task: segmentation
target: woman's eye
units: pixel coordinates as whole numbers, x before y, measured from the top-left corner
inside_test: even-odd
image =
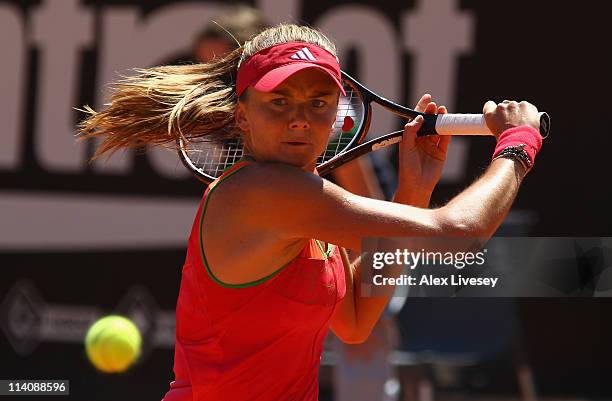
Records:
[[[314,99],[312,103],[315,108],[321,108],[325,106],[326,104],[326,102],[322,100],[318,99]]]
[[[282,98],[272,99],[272,103],[279,106],[285,105],[287,104],[287,100]]]

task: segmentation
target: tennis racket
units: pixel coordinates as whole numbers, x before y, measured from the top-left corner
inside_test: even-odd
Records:
[[[373,102],[402,117],[411,120],[420,115],[425,118],[417,136],[436,135],[493,135],[486,125],[483,114],[425,114],[395,103],[371,91],[349,75],[342,71],[342,77],[346,96],[340,96],[336,118],[327,147],[317,160],[317,172],[323,176],[344,164],[367,153],[402,141],[403,130],[392,132],[366,142],[364,141],[370,125]],[[206,183],[210,183],[243,157],[243,146],[239,137],[221,141],[202,137],[178,141],[179,155],[186,167],[194,173],[197,178]],[[540,132],[543,137],[548,136],[550,128],[550,119],[547,113],[542,112],[540,116]]]

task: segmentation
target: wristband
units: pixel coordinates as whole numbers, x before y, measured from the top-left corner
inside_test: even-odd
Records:
[[[499,138],[492,158],[493,160],[499,157],[511,157],[519,160],[529,171],[533,166],[535,161],[535,157],[541,148],[542,144],[542,138],[539,132],[533,127],[525,125],[526,126],[515,127],[507,130],[502,133]]]

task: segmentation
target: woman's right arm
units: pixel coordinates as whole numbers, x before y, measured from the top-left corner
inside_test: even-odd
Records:
[[[491,163],[483,176],[443,207],[435,209],[422,209],[402,204],[372,199],[355,195],[324,179],[296,168],[284,165],[258,163],[251,166],[225,184],[225,196],[238,195],[241,206],[234,209],[245,228],[255,228],[277,234],[280,239],[315,238],[351,249],[360,249],[361,240],[368,237],[438,236],[490,237],[504,219],[515,197],[524,173],[519,163],[509,159],[498,159]]]

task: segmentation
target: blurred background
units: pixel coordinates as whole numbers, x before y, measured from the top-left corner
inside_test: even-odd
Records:
[[[173,152],[163,149],[123,153],[89,164],[95,144],[74,141],[75,124],[82,116],[73,108],[88,104],[99,109],[108,100],[108,84],[130,68],[207,60],[228,50],[227,36],[209,21],[216,20],[239,38],[251,35],[238,29],[290,21],[317,26],[336,42],[342,67],[375,92],[412,107],[424,91],[453,112],[480,112],[485,100],[528,100],[552,116],[552,130],[499,235],[585,237],[612,237],[610,147],[606,91],[610,88],[609,26],[606,13],[597,11],[604,2],[568,3],[551,1],[403,0],[381,2],[346,0],[264,0],[242,3],[257,11],[253,15],[230,1],[43,0],[37,1],[0,1],[0,341],[0,379],[69,378],[72,400],[161,399],[173,377],[174,311],[187,238],[204,187],[189,176]],[[394,344],[383,353],[393,372],[380,399],[612,399],[612,303],[609,298],[533,299],[409,299],[389,313],[395,340],[370,345],[370,350]],[[97,317],[111,312],[124,314],[135,321],[144,336],[144,354],[135,367],[120,376],[98,373],[87,360],[82,342],[87,329]],[[494,147],[493,138],[453,138],[443,177],[433,197],[433,204],[441,205],[484,172]],[[331,339],[321,369],[321,400],[340,400],[339,383],[354,383],[377,374],[340,369],[345,360],[367,361],[373,352],[347,351]],[[372,161],[386,197],[393,193],[395,155],[393,150],[376,155]],[[403,123],[384,111],[373,116],[372,135],[399,129]]]

